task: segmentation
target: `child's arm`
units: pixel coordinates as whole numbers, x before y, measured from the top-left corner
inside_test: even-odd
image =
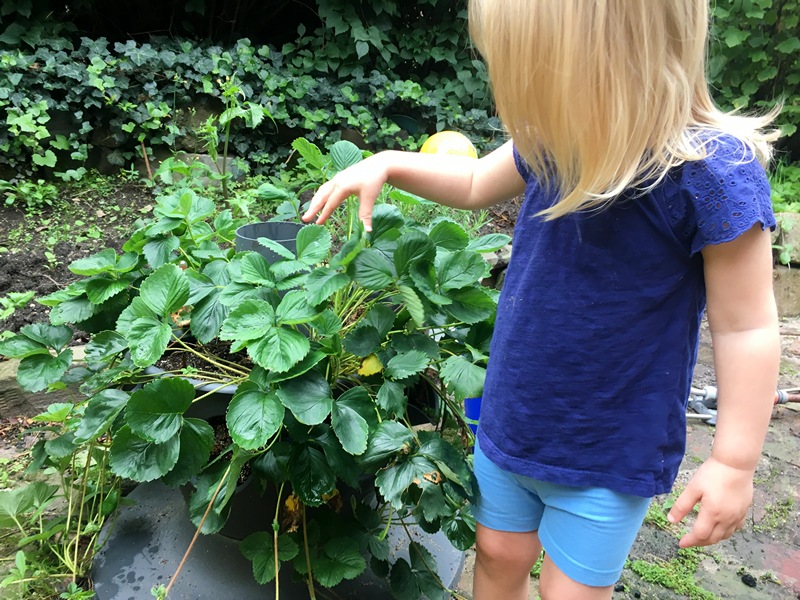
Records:
[[[351,195],[356,195],[360,200],[359,216],[367,230],[371,230],[371,214],[376,199],[385,183],[447,206],[463,209],[479,209],[515,197],[524,191],[525,184],[515,165],[512,150],[512,143],[508,142],[490,154],[478,160],[466,157],[387,151],[376,154],[338,174],[319,188],[303,217],[303,221],[309,221],[318,213],[317,223],[323,223],[339,205]]]
[[[695,474],[670,511],[669,518],[673,523],[680,520],[700,501],[700,511],[693,528],[680,542],[681,547],[710,545],[727,538],[743,524],[753,496],[753,475],[759,459],[771,415],[777,383],[780,355],[777,313],[773,294],[771,236],[758,225],[731,242],[707,246],[702,250],[707,292],[707,307],[719,393],[719,413],[711,456]]]

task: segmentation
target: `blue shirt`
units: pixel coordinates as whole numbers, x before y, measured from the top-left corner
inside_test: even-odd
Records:
[[[645,497],[670,491],[685,450],[685,412],[697,353],[700,323],[705,306],[702,247],[727,242],[760,223],[762,227],[774,227],[768,180],[762,167],[740,141],[726,134],[711,144],[709,157],[674,168],[658,187],[642,195],[625,194],[604,210],[574,213],[548,222],[535,214],[553,204],[554,196],[539,186],[515,150],[516,165],[528,185],[513,235],[513,251],[501,294],[483,396],[478,436],[483,452],[502,469],[553,483],[578,486],[596,486]]]

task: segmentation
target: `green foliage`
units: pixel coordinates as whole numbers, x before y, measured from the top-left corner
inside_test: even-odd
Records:
[[[727,109],[754,109],[764,111],[771,109],[779,99],[785,103],[778,123],[786,136],[794,136],[800,114],[800,38],[798,25],[800,21],[800,2],[796,0],[720,0],[713,4],[713,39],[709,75],[718,101]]]
[[[375,561],[387,560],[386,533],[391,523],[417,522],[427,531],[443,531],[454,546],[464,550],[474,543],[475,523],[468,506],[476,485],[468,460],[471,437],[460,401],[481,392],[498,294],[480,284],[489,269],[481,254],[506,245],[509,237],[493,235],[472,239],[457,223],[442,218],[425,225],[406,219],[396,207],[378,203],[373,212],[373,232],[365,232],[354,211],[336,229],[310,224],[301,228],[291,250],[263,237],[257,241],[278,256],[273,263],[257,252],[237,252],[233,242],[236,227],[246,222],[215,206],[191,181],[169,188],[157,199],[152,218],[142,220],[120,253],[108,248],[68,265],[81,279],[38,301],[51,308],[50,324],[31,324],[0,344],[0,355],[21,360],[17,378],[24,389],[37,391],[77,382],[86,400],[50,407],[40,420],[54,425],[59,435],[42,446],[43,457],[62,468],[100,447],[114,477],[143,482],[159,479],[172,486],[193,483],[188,513],[205,534],[220,531],[229,515],[238,477],[247,469],[276,505],[275,528],[244,540],[242,551],[253,562],[254,576],[265,583],[275,576],[275,553],[314,585],[331,586],[359,575],[368,565],[361,553],[367,547]],[[428,552],[413,545],[409,564],[393,568],[389,580],[401,598],[411,588],[433,597],[445,597]],[[222,418],[231,441],[211,454],[216,441],[210,423],[192,416],[191,408],[211,393],[195,392],[202,384],[238,386]],[[327,155],[307,141],[295,143],[312,171],[327,174],[360,161],[363,153],[348,142],[338,142]],[[437,399],[428,408],[432,422],[449,425],[451,432],[413,430],[414,392],[421,386]],[[183,369],[151,369],[160,359],[180,351],[197,358],[189,382]],[[91,333],[84,366],[70,366],[73,327]],[[299,202],[292,194],[271,184],[262,191],[296,207]],[[300,527],[280,527],[279,512],[291,504]],[[347,500],[337,509],[334,498]]]
[[[56,187],[42,179],[35,180],[23,180],[16,183],[0,180],[0,193],[5,193],[5,206],[16,204],[21,205],[29,211],[36,211],[46,206],[52,206],[57,197],[58,192]]]
[[[697,569],[704,556],[703,552],[697,548],[679,549],[677,557],[672,560],[654,563],[641,560],[634,560],[629,563],[631,570],[644,580],[648,582],[660,585],[692,600],[717,600],[717,596],[698,585],[694,576]]]

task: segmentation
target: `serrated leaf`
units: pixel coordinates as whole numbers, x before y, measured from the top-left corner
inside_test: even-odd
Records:
[[[262,256],[255,252],[250,252],[242,256],[240,263],[241,275],[238,279],[239,281],[256,285],[263,285],[274,286],[275,282],[275,278],[271,271],[269,262]]]
[[[358,460],[368,470],[378,468],[388,463],[400,454],[405,454],[409,452],[414,442],[414,434],[409,428],[399,422],[391,421],[383,421],[369,439],[367,450]]]
[[[243,555],[253,563],[253,574],[257,582],[263,585],[268,583],[275,578],[275,552],[273,535],[266,532],[257,532],[248,536],[240,543],[239,548]],[[287,534],[283,534],[278,537],[278,557],[279,563],[291,560],[299,554],[299,547]]]
[[[385,372],[387,376],[393,379],[403,379],[420,372],[427,368],[429,361],[429,357],[425,352],[418,350],[413,350],[408,352],[396,355],[388,361]]]
[[[424,324],[425,318],[425,311],[421,300],[413,288],[401,285],[398,287],[398,291],[409,314],[412,318],[415,324],[420,327]]]
[[[323,376],[315,372],[309,372],[302,376],[292,380],[282,382],[277,391],[277,395],[285,407],[289,409],[299,422],[308,425],[315,425],[321,423],[327,418],[331,411],[333,400],[329,384]]]
[[[117,256],[115,250],[111,248],[107,248],[91,256],[73,261],[68,267],[70,271],[78,275],[86,276],[90,276],[108,272],[115,270],[117,260]]]
[[[72,328],[65,326],[54,326],[43,323],[36,323],[24,326],[20,330],[20,334],[49,347],[58,352],[65,348],[72,339],[73,335]]]
[[[407,399],[404,392],[404,386],[396,381],[385,380],[381,386],[376,397],[376,401],[380,407],[390,415],[401,416],[405,414]]]
[[[323,555],[314,560],[313,569],[314,577],[325,587],[332,587],[339,584],[344,580],[350,580],[359,576],[366,568],[366,562],[360,551],[359,544],[350,537],[340,537],[329,540],[324,546]]]
[[[171,486],[177,486],[185,484],[201,471],[208,461],[214,442],[214,429],[204,420],[188,418],[184,419],[179,438],[180,442],[179,456],[174,468],[161,478],[164,483]]]
[[[113,279],[105,277],[95,277],[87,282],[86,290],[86,294],[89,300],[94,304],[101,304],[110,298],[128,288],[130,281],[118,279]]]
[[[486,373],[486,369],[470,362],[461,356],[452,356],[443,362],[440,366],[440,375],[447,387],[455,396],[457,400],[461,401],[465,398],[479,397],[482,393]]]
[[[266,392],[262,390],[254,383],[246,383],[239,386],[227,409],[226,418],[227,426],[233,441],[245,450],[255,450],[266,445],[270,438],[282,427],[285,408],[275,392]]]
[[[341,140],[333,144],[330,149],[330,154],[334,167],[337,171],[341,171],[362,161],[363,159],[362,151],[353,143],[345,140]]]
[[[296,444],[292,448],[291,459],[289,463],[289,479],[295,492],[305,506],[320,506],[324,501],[324,497],[331,493],[335,487],[336,477],[327,462],[323,453],[313,446]]]
[[[132,432],[140,438],[160,444],[164,443],[177,435],[183,424],[183,415],[192,403],[195,396],[194,386],[188,381],[181,378],[172,377],[154,380],[132,394],[126,406],[125,419]]]
[[[275,312],[275,316],[277,325],[294,325],[307,323],[315,319],[318,313],[312,304],[309,303],[306,292],[298,290],[293,290],[285,294]]]
[[[118,476],[141,482],[152,481],[165,475],[176,465],[179,455],[180,439],[176,436],[161,444],[147,441],[135,435],[128,426],[123,426],[114,436],[110,453],[110,462],[111,470]]]
[[[344,348],[350,353],[360,357],[365,357],[378,351],[381,345],[382,339],[375,327],[368,325],[359,325],[349,332],[346,336],[343,341]]]
[[[334,401],[331,410],[331,423],[334,431],[341,443],[344,450],[353,455],[359,456],[365,452],[369,435],[369,426],[366,418],[361,415],[372,410],[372,402],[364,388],[353,388]]]
[[[512,238],[508,235],[495,233],[484,235],[476,239],[470,241],[465,250],[482,253],[493,252],[504,247],[510,243]]]
[[[377,476],[375,482],[381,494],[396,510],[400,510],[405,502],[403,497],[407,489],[412,485],[420,485],[426,474],[432,473],[437,470],[435,465],[426,458],[419,456],[412,456],[380,471]]]
[[[466,248],[469,243],[469,237],[462,227],[452,221],[446,220],[442,220],[435,223],[431,228],[429,232],[429,237],[437,247],[447,250],[456,251]]]
[[[271,304],[263,300],[252,299],[244,301],[231,311],[223,323],[220,332],[220,340],[241,340],[245,341],[259,339],[275,329],[275,311]]]
[[[134,322],[141,318],[155,318],[156,314],[147,306],[141,298],[137,296],[132,299],[130,304],[123,310],[117,320],[116,327],[116,331],[122,336],[127,337]]]
[[[127,339],[115,331],[103,331],[93,336],[86,346],[85,351],[85,360],[89,365],[107,362],[117,356],[127,348]]]
[[[27,337],[22,335],[17,335],[0,342],[0,355],[8,358],[19,359],[38,354],[42,354],[49,355],[49,351],[46,346]]]
[[[435,574],[438,573],[437,563],[433,555],[422,545],[416,542],[412,541],[409,546],[409,555],[411,562],[411,566],[417,581],[420,590],[423,595],[430,600],[449,600],[450,596]]]
[[[397,247],[394,253],[394,262],[397,274],[401,275],[407,272],[411,265],[420,262],[432,262],[436,255],[436,247],[429,237],[419,230],[412,229],[404,233],[397,241]]]
[[[256,241],[261,245],[273,252],[283,259],[288,260],[292,260],[296,258],[294,253],[279,242],[269,238],[261,237]]]
[[[314,144],[304,138],[298,138],[293,141],[292,146],[301,156],[304,159],[314,168],[321,169],[325,166],[327,162],[319,148]]]
[[[374,206],[372,216],[372,230],[370,237],[373,241],[377,241],[391,233],[394,236],[398,236],[405,222],[403,215],[398,208],[390,204],[379,204]]]
[[[149,240],[144,246],[142,251],[147,261],[151,268],[157,269],[166,264],[171,262],[174,254],[180,246],[180,238],[171,235],[164,237],[159,237]]]
[[[420,588],[408,562],[403,558],[398,558],[396,562],[392,565],[391,573],[389,579],[390,587],[393,597],[397,600],[419,600],[421,596]]]
[[[143,317],[133,322],[128,333],[128,343],[134,363],[141,368],[153,365],[163,354],[172,336],[172,330],[169,324],[150,317]]]
[[[496,303],[483,288],[473,287],[450,291],[451,304],[445,306],[445,310],[457,319],[468,324],[474,324],[489,318],[496,312]]]
[[[213,293],[200,300],[193,308],[191,313],[190,330],[199,343],[206,344],[210,342],[218,336],[222,325],[229,314],[229,308],[220,302],[221,294],[217,288]]]
[[[328,258],[332,243],[331,235],[325,226],[311,224],[305,226],[298,232],[296,240],[297,255],[297,259],[307,265],[312,266]]]
[[[284,328],[274,328],[268,332],[260,339],[248,345],[248,354],[256,364],[267,370],[271,370],[281,373],[289,370],[301,361],[310,352],[310,343],[307,337],[296,331]]]
[[[488,263],[478,254],[465,251],[442,254],[436,261],[439,288],[443,291],[455,289],[460,289],[473,284],[488,273]]]
[[[184,271],[174,264],[166,264],[159,268],[145,279],[140,286],[140,297],[151,310],[162,317],[167,317],[185,305],[188,300],[190,292],[189,281]]]
[[[22,359],[17,370],[17,381],[22,389],[31,392],[39,392],[44,390],[50,385],[59,381],[72,363],[72,350],[68,349],[55,356],[49,354],[37,354],[28,356]]]
[[[83,416],[75,433],[75,440],[79,443],[84,443],[95,439],[106,432],[127,403],[130,396],[127,392],[113,388],[100,391],[89,399]]]
[[[371,290],[380,290],[385,288],[391,284],[396,276],[394,266],[384,254],[372,248],[367,248],[360,252],[351,265],[353,276],[354,279],[365,288]]]
[[[332,294],[346,286],[350,282],[350,278],[345,274],[326,267],[319,267],[310,273],[306,281],[305,289],[308,303],[312,305],[317,305],[328,299]]]

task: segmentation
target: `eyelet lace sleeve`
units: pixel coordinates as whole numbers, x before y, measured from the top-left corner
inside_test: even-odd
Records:
[[[722,136],[711,144],[708,158],[684,164],[682,180],[683,193],[688,208],[693,209],[695,225],[691,241],[691,253],[695,254],[708,244],[728,243],[760,222],[762,229],[775,227],[776,223],[772,209],[769,183],[764,169],[742,142],[730,136]]]

